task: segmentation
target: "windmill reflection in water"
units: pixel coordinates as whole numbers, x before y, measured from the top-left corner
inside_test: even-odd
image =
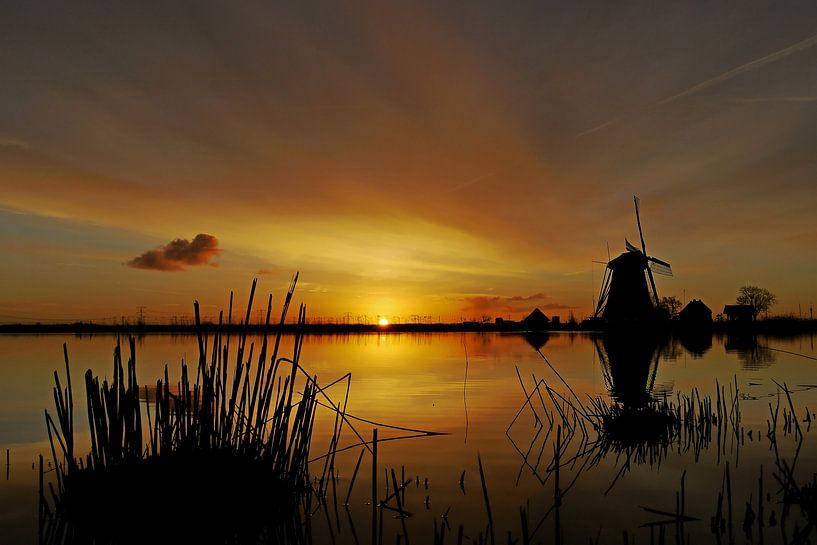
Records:
[[[670,336],[660,334],[608,333],[594,339],[608,395],[581,399],[558,372],[558,364],[550,362],[541,350],[536,350],[557,379],[554,383],[534,376],[534,385],[528,385],[519,377],[525,398],[505,434],[522,459],[518,479],[527,468],[543,485],[557,469],[571,472],[570,486],[560,492],[565,495],[583,472],[597,466],[611,454],[617,470],[608,490],[637,464],[658,465],[672,452],[680,456],[690,455],[697,461],[703,451],[717,443],[719,456],[729,438],[734,438],[740,427],[739,392],[730,385],[715,384],[718,391],[717,397],[702,397],[697,390],[671,395],[656,385],[659,364],[673,352]],[[526,412],[534,416],[533,430],[524,425],[521,415]],[[556,444],[557,428],[562,430],[561,440]],[[547,455],[552,449],[553,457]]]
[[[615,450],[644,447],[667,447],[671,441],[678,416],[671,408],[665,393],[662,398],[653,395],[659,363],[668,341],[656,336],[617,335],[609,334],[600,339],[596,339],[595,344],[605,382],[613,403],[606,403],[600,399],[594,400],[601,441],[610,443],[609,447]]]

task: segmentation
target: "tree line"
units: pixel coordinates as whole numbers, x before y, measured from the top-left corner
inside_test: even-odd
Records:
[[[745,285],[740,288],[736,300],[736,304],[743,305],[747,305],[753,307],[753,317],[756,319],[761,313],[766,314],[772,306],[778,302],[775,294],[765,288],[749,285]],[[676,318],[682,308],[683,304],[675,295],[663,297],[661,300],[660,306],[667,311],[671,318]]]

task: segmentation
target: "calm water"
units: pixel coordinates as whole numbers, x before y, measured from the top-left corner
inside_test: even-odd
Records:
[[[553,456],[555,429],[548,435],[525,402],[521,380],[528,394],[539,379],[569,400],[573,398],[554,368],[583,402],[595,395],[624,406],[642,402],[646,397],[688,395],[696,388],[701,397],[715,395],[716,382],[739,390],[744,439],[729,438],[719,450],[714,438],[695,455],[694,450],[672,449],[653,464],[641,463],[611,453],[579,471],[588,454],[561,470],[560,483],[565,492],[559,512],[565,542],[621,543],[624,530],[639,543],[648,543],[658,527],[642,526],[666,518],[643,510],[642,506],[674,513],[682,476],[685,471],[685,514],[702,520],[684,524],[683,531],[694,542],[716,542],[710,528],[727,463],[730,467],[735,541],[775,543],[790,539],[798,514],[791,514],[788,530],[768,523],[772,510],[778,523],[783,512],[773,475],[778,471],[775,454],[766,435],[771,406],[777,406],[778,383],[789,385],[799,419],[817,407],[815,361],[789,352],[817,358],[813,337],[740,339],[723,337],[666,344],[635,349],[579,334],[556,334],[532,340],[520,335],[492,334],[388,334],[306,338],[301,363],[324,384],[352,372],[348,413],[372,421],[446,433],[441,436],[386,442],[379,446],[379,473],[384,496],[383,468],[405,469],[406,477],[420,477],[405,493],[406,509],[414,515],[405,520],[412,542],[431,542],[434,521],[444,524],[444,512],[456,539],[457,526],[464,524],[466,537],[484,531],[487,519],[476,457],[482,458],[498,541],[505,542],[508,529],[519,535],[521,506],[527,506],[532,529],[554,505],[554,477],[547,472]],[[37,477],[32,465],[39,453],[48,453],[42,409],[52,409],[52,370],[62,368],[62,342],[67,342],[76,385],[85,368],[110,378],[114,337],[49,336],[0,336],[0,447],[10,449],[12,463],[0,482],[0,534],[4,543],[35,542]],[[356,447],[337,455],[339,512],[318,513],[313,524],[316,542],[369,543],[371,459],[365,456],[346,511],[342,504],[361,448]],[[193,337],[152,336],[137,340],[138,373],[141,383],[153,382],[168,364],[172,378],[182,358],[196,361],[197,347]],[[817,470],[814,432],[803,422],[804,437],[795,468],[797,477],[808,481]],[[761,539],[755,526],[750,540],[741,530],[748,500],[757,512],[758,486],[762,467],[766,524]],[[794,434],[783,435],[782,426],[777,441],[777,459],[793,460],[797,443]],[[317,425],[313,454],[319,454],[334,421],[329,411]],[[552,510],[536,532],[534,541],[553,543],[555,514]],[[402,522],[385,514],[384,542],[392,544]],[[546,394],[532,397],[539,419],[544,417],[543,405],[554,409]],[[372,425],[360,422],[356,428],[368,439]],[[402,434],[380,426],[381,439]],[[346,430],[341,447],[358,441]],[[553,366],[552,370],[534,348],[544,342],[540,349]],[[577,438],[564,456],[576,455]],[[344,390],[335,386],[334,398],[341,401]],[[675,525],[667,526],[667,535],[675,539]],[[84,420],[77,416],[77,430],[83,430]],[[789,406],[783,395],[780,410]]]

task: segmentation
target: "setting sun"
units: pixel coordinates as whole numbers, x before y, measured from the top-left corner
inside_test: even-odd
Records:
[[[384,318],[380,318],[378,321],[378,325],[381,326],[388,326],[389,324],[389,323],[388,319]]]

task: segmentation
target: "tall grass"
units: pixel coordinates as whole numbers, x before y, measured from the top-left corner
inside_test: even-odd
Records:
[[[50,482],[48,499],[41,488],[41,541],[45,543],[114,543],[204,539],[208,541],[298,543],[307,539],[308,517],[315,497],[324,495],[327,480],[311,481],[309,462],[318,396],[326,398],[320,405],[334,407],[341,424],[336,423],[325,459],[332,462],[342,422],[341,410],[299,365],[303,336],[298,327],[291,355],[281,356],[281,328],[270,343],[265,333],[258,348],[243,334],[239,335],[231,370],[231,338],[216,331],[211,337],[198,333],[198,362],[192,366],[182,363],[180,379],[173,385],[167,367],[153,389],[138,384],[135,339],[130,338],[127,361],[119,341],[114,349],[112,381],[97,377],[89,370],[83,375],[91,451],[84,456],[77,456],[73,390],[67,348],[65,352],[65,387],[55,371],[55,417],[45,412],[56,484]],[[287,292],[279,322],[285,322],[298,278],[296,273]],[[254,280],[243,324],[248,324],[256,287]],[[305,324],[306,308],[300,305],[297,324]],[[270,295],[265,322],[270,323],[272,300]],[[226,323],[232,322],[232,295]],[[196,323],[200,324],[199,307],[195,302]]]

